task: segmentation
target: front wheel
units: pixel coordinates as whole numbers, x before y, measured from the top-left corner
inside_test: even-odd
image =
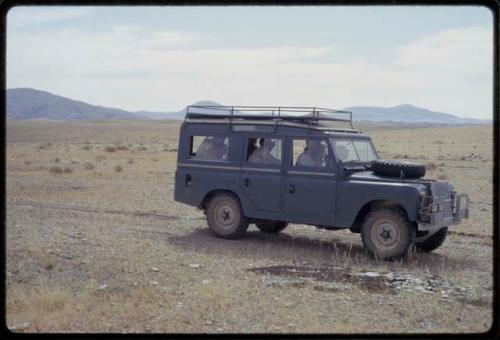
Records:
[[[421,242],[416,242],[415,246],[418,252],[431,252],[436,249],[440,247],[444,242],[447,236],[447,234],[448,228],[446,227],[441,229],[433,235]]]
[[[287,222],[275,221],[259,221],[255,223],[257,227],[261,232],[266,233],[278,233],[285,229],[288,225],[288,223]]]
[[[240,238],[244,236],[248,227],[249,223],[246,217],[242,214],[242,210],[238,199],[232,194],[223,193],[215,196],[211,199],[206,210],[207,220],[208,226],[215,235],[221,238],[232,239]]]
[[[415,243],[416,229],[414,225],[407,218],[405,213],[401,209],[394,207],[387,207],[371,211],[367,216],[361,228],[361,236],[363,244],[372,255],[376,258],[384,260],[396,260],[405,256],[410,246]]]

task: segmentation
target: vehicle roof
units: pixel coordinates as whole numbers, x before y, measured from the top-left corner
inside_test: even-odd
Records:
[[[200,131],[202,133],[206,132],[221,133],[238,133],[247,134],[251,133],[266,134],[306,135],[327,137],[348,138],[370,138],[359,130],[351,129],[330,129],[326,130],[316,126],[298,125],[286,123],[281,123],[275,124],[271,123],[263,124],[256,124],[252,122],[236,123],[220,122],[192,121],[186,120],[182,125],[191,129]]]
[[[352,127],[352,113],[348,111],[344,111],[312,107],[276,107],[254,106],[188,106],[186,112],[184,123],[186,125],[192,125],[209,130],[218,130],[217,126],[223,127],[227,133],[228,124],[233,132],[247,132],[278,133],[304,134],[304,129],[309,134],[326,136],[345,137],[352,137],[357,136],[362,138],[366,136]],[[349,119],[345,118],[336,117],[335,114],[341,114],[348,115]],[[349,127],[338,126],[337,123],[348,123]]]

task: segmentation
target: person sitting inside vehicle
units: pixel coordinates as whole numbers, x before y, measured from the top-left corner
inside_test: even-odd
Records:
[[[342,145],[336,145],[335,150],[337,154],[337,158],[345,162],[349,157],[349,152],[346,146]]]
[[[205,160],[225,160],[226,156],[227,147],[224,142],[224,138],[220,137],[206,137],[203,141],[199,146],[196,153],[196,159]]]
[[[276,143],[274,139],[269,139],[259,138],[259,147],[252,153],[248,159],[248,163],[270,164],[271,165],[279,165],[280,163],[279,159],[278,159],[271,154],[271,152],[274,147]]]
[[[325,160],[326,152],[326,146],[322,144],[319,140],[306,140],[306,146],[303,151],[299,156],[296,163],[297,166],[314,167],[318,167],[318,168],[326,166],[326,158]]]
[[[247,146],[247,161],[249,157],[257,148],[257,144],[256,146],[257,140],[257,138],[249,138]]]

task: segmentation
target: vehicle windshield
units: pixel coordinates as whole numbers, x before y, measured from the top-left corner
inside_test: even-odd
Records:
[[[330,138],[331,144],[337,159],[341,160],[346,163],[347,162],[370,162],[374,160],[379,159],[370,139],[350,139]]]

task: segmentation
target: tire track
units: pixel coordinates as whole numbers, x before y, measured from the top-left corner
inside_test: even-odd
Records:
[[[32,204],[22,203],[18,203],[8,202],[7,205],[31,208],[51,209],[58,210],[67,210],[71,211],[84,212],[104,214],[114,214],[127,216],[138,217],[151,217],[156,218],[162,220],[177,220],[180,218],[178,216],[168,215],[155,213],[151,212],[131,211],[101,209],[89,207],[74,206],[70,207],[61,205],[53,205],[30,203]]]

